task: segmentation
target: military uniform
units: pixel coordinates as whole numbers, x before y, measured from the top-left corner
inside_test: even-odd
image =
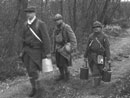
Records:
[[[87,45],[84,57],[89,59],[88,60],[88,61],[90,69],[92,72],[93,77],[100,77],[101,79],[103,70],[105,63],[105,62],[110,60],[110,55],[109,42],[106,35],[102,32],[99,32],[98,34],[94,32],[88,37],[87,44]],[[98,57],[99,55],[103,56],[103,62],[104,60],[103,64],[99,64],[98,61]],[[97,23],[98,25],[98,22]]]
[[[67,80],[69,76],[67,67],[71,65],[71,58],[72,60],[71,54],[74,49],[76,49],[77,45],[76,37],[73,31],[69,25],[64,23],[64,21],[61,25],[57,26],[56,27],[55,29],[53,39],[54,37],[54,44],[52,45],[54,45],[53,49],[55,50],[53,50],[55,54],[56,60],[56,64],[59,69],[61,76],[60,74],[60,79],[63,78],[61,79],[65,79]],[[71,51],[67,51],[65,48],[65,44],[66,46],[69,42],[70,44]]]
[[[23,43],[22,48],[23,54],[22,59],[27,70],[28,74],[30,78],[30,81],[32,85],[33,90],[36,89],[36,81],[38,78],[38,72],[42,70],[42,59],[46,58],[47,54],[51,53],[50,52],[50,41],[46,26],[44,22],[36,18],[32,24],[28,24],[28,22],[25,22],[22,35],[22,45]],[[29,28],[30,26],[33,30],[42,41],[41,43],[33,34]]]

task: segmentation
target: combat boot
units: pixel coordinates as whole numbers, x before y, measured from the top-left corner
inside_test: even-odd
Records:
[[[70,74],[69,72],[66,72],[64,77],[64,81],[67,82],[69,80]]]
[[[61,67],[60,69],[59,67],[60,75],[56,80],[56,81],[60,81],[63,80],[65,75],[64,72],[63,68]]]
[[[56,81],[60,81],[64,79],[64,77],[65,76],[61,75],[56,79]]]
[[[29,95],[29,97],[31,97],[35,96],[36,92],[36,83],[34,79],[30,79],[30,82],[32,86],[32,89]]]
[[[29,97],[33,97],[36,93],[36,88],[32,88],[32,90],[30,94],[29,93]]]

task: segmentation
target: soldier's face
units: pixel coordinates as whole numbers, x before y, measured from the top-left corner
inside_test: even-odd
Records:
[[[62,24],[63,21],[61,20],[57,20],[56,23],[56,25],[58,25]]]
[[[98,33],[102,31],[102,28],[100,27],[95,27],[97,28],[93,28],[93,30],[96,34],[96,31]]]
[[[34,19],[32,18],[36,15],[33,11],[33,13],[27,13],[26,16],[27,14],[27,19],[32,20],[30,19]]]

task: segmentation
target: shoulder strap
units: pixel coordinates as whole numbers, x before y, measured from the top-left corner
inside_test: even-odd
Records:
[[[66,24],[65,24],[62,31],[62,35],[65,42],[66,43],[67,42],[67,38],[66,38],[68,33],[64,30],[66,30]]]
[[[89,44],[89,47],[92,45],[93,41],[92,39]]]
[[[100,44],[100,48],[101,47],[105,50],[104,46],[103,46],[97,37],[96,38],[97,42]],[[103,40],[104,42],[104,39]]]
[[[88,47],[89,46],[90,47],[92,45],[93,41],[94,40],[90,38],[93,37],[93,33],[89,36],[90,40]]]
[[[29,29],[36,38],[42,43],[42,40],[40,38],[29,25],[28,27]]]

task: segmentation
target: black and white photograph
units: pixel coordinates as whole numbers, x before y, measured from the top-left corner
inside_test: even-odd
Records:
[[[0,98],[130,98],[130,0],[0,0]]]

